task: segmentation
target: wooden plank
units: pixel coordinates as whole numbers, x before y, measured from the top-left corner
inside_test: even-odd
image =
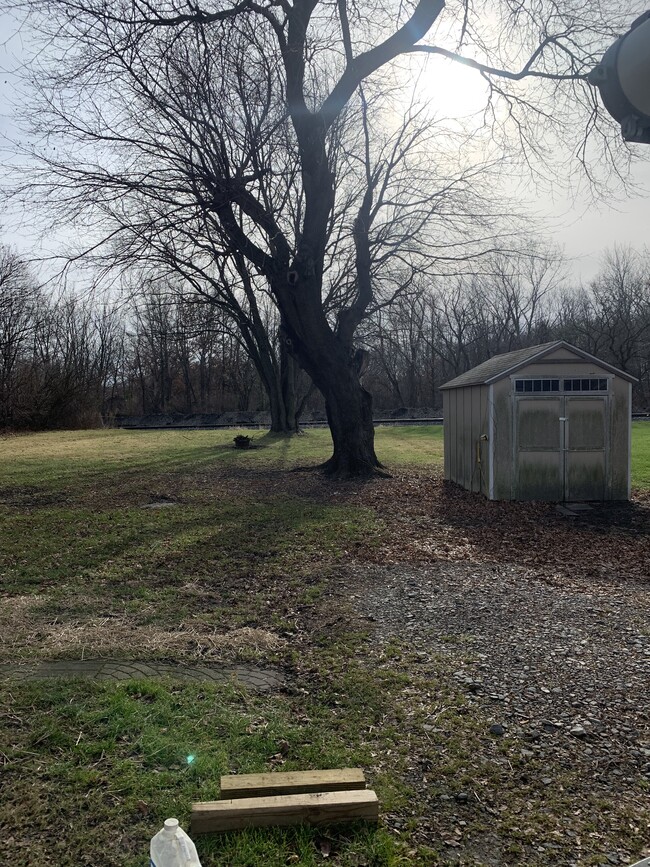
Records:
[[[358,790],[366,789],[365,773],[359,768],[345,768],[341,769],[267,773],[221,776],[221,797],[226,799],[318,792]]]
[[[374,791],[370,790],[356,791],[295,794],[266,797],[234,799],[192,804],[191,833],[211,833],[245,828],[278,825],[286,826],[303,823],[326,824],[362,819],[373,821],[378,820],[378,800]]]

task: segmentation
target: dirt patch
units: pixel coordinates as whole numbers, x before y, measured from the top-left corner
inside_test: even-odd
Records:
[[[69,504],[69,499],[64,492],[46,490],[36,487],[24,486],[26,487],[5,487],[0,489],[0,505],[15,508],[25,509],[34,507],[41,508],[56,506],[63,506]]]

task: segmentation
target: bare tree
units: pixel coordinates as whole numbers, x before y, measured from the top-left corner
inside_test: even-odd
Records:
[[[21,405],[25,397],[26,385],[29,379],[34,337],[39,319],[42,314],[42,294],[40,288],[25,262],[7,246],[0,244],[0,428],[10,427],[20,421],[20,417],[28,408]]]
[[[364,381],[372,386],[373,394],[381,396],[385,405],[394,405],[406,407],[418,406],[422,401],[422,384],[425,373],[423,369],[423,351],[426,346],[425,324],[427,301],[426,291],[412,295],[399,297],[390,307],[381,309],[369,321],[363,329],[364,342],[371,347],[372,366]],[[389,388],[381,389],[382,379]]]
[[[165,249],[186,242],[190,263],[198,250],[217,261],[234,261],[252,281],[261,277],[279,307],[284,344],[324,395],[335,451],[325,468],[335,475],[368,474],[376,468],[371,396],[360,383],[354,332],[379,299],[378,291],[389,260],[417,273],[416,260],[425,245],[405,245],[406,236],[426,238],[432,209],[414,186],[397,196],[387,192],[397,164],[408,166],[399,145],[392,155],[376,147],[377,113],[388,72],[399,79],[399,66],[408,56],[437,55],[471,66],[490,85],[485,117],[491,120],[491,136],[505,147],[516,145],[533,170],[547,157],[548,136],[570,140],[579,117],[580,156],[587,167],[591,140],[612,148],[611,125],[602,123],[585,78],[623,17],[620,7],[544,0],[531,4],[450,2],[443,16],[444,0],[414,0],[385,8],[343,1],[329,4],[315,0],[218,1],[209,9],[169,0],[155,7],[135,0],[113,3],[97,0],[32,0],[31,5],[51,39],[47,87],[43,88],[40,121],[63,157],[45,153],[46,183],[56,199],[80,215],[90,202],[105,238],[116,231],[114,221],[121,211],[133,237],[135,211],[123,205],[132,192],[143,205],[142,235],[157,245],[160,232]],[[440,237],[440,259],[458,257],[463,238]],[[338,248],[346,269],[337,269],[328,254],[334,237],[347,238],[347,248]],[[349,207],[340,211],[337,203],[349,188]],[[343,136],[348,118],[357,118],[350,135]],[[335,314],[328,301],[336,295]]]
[[[605,254],[602,269],[588,287],[577,291],[564,293],[561,299],[561,334],[569,340],[639,378],[645,403],[648,393],[647,372],[648,347],[650,343],[650,263],[647,257],[626,248],[617,248]]]
[[[485,278],[479,281],[483,307],[487,307],[493,325],[492,331],[497,340],[488,349],[486,357],[490,354],[515,350],[542,341],[549,324],[550,301],[566,279],[566,269],[561,257],[557,252],[549,248],[544,248],[538,243],[529,243],[519,256],[507,258],[499,254],[491,258]]]
[[[26,419],[28,426],[44,428],[73,428],[94,427],[102,424],[102,417],[108,408],[108,397],[112,391],[116,368],[120,363],[124,338],[124,324],[115,308],[98,304],[91,298],[83,301],[69,294],[45,300],[34,335],[33,354],[30,359],[31,375],[31,387],[24,390],[22,398],[28,402],[29,408]]]
[[[552,339],[555,328],[556,298],[562,289],[565,271],[562,259],[554,249],[541,246],[540,241],[524,241],[518,250],[490,254],[467,266],[468,273],[460,275],[453,280],[437,279],[415,287],[412,294],[404,296],[389,308],[380,310],[362,331],[375,359],[369,378],[382,395],[403,406],[419,406],[424,402],[434,407],[439,405],[438,385],[497,354]]]
[[[591,284],[595,331],[606,356],[623,370],[633,373],[639,372],[639,363],[650,337],[650,263],[628,249],[617,248],[607,254],[602,272]]]
[[[106,408],[121,361],[123,342],[123,324],[114,308],[95,304],[93,300],[83,302],[69,295],[54,298],[43,290],[25,262],[6,246],[0,246],[0,427],[27,428],[93,426],[101,422],[101,413]]]
[[[148,281],[143,279],[131,294],[133,301],[128,355],[133,373],[132,383],[137,382],[138,398],[131,407],[132,411],[147,413],[181,412],[185,413],[224,411],[236,407],[243,411],[248,411],[253,400],[259,405],[261,381],[242,338],[241,331],[218,305],[206,302],[194,293],[183,293],[180,287],[162,280]]]

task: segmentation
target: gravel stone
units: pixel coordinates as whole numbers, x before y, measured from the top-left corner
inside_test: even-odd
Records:
[[[586,737],[587,732],[583,726],[578,724],[573,726],[568,732],[575,737],[582,738]]]

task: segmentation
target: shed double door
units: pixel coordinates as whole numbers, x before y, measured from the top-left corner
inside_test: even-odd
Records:
[[[515,430],[515,499],[526,500],[568,501],[601,500],[606,498],[608,419],[606,397],[578,396],[516,397]]]

